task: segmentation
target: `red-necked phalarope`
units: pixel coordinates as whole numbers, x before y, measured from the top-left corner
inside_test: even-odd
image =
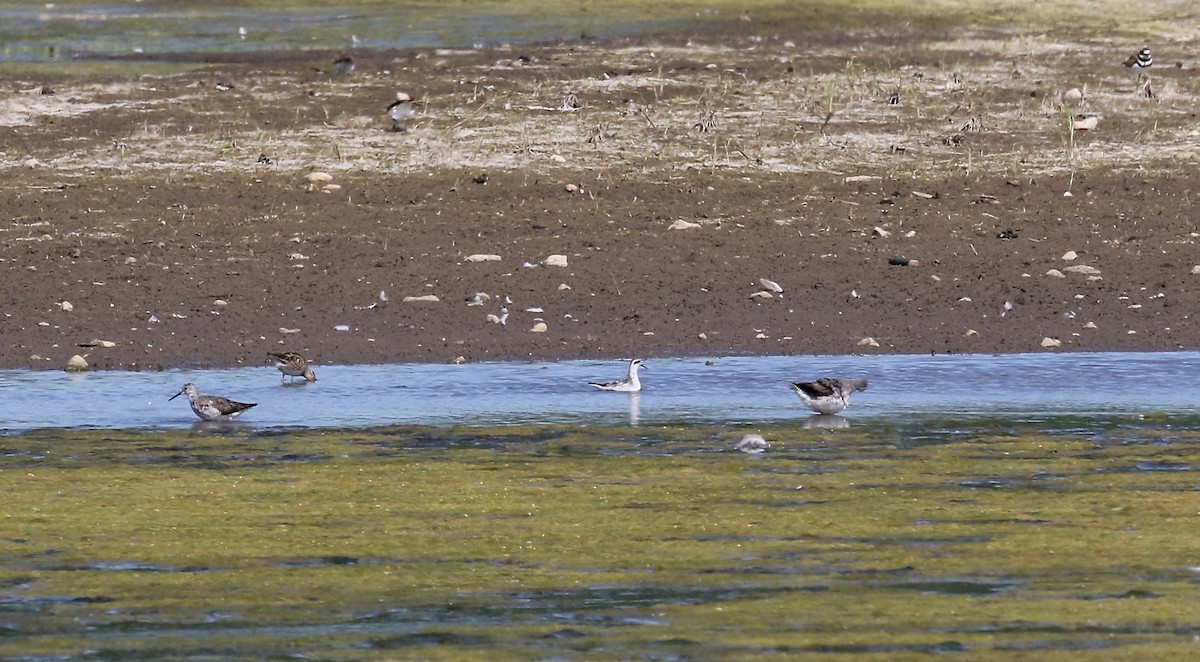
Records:
[[[814,382],[794,383],[790,385],[807,407],[820,414],[836,414],[847,408],[850,402],[851,395],[855,392],[866,390],[868,383],[866,379],[845,379],[821,378]]]
[[[626,378],[616,381],[604,383],[599,383],[591,382],[590,385],[600,390],[623,392],[637,392],[641,390],[641,384],[638,375],[638,370],[644,366],[642,359],[633,359],[629,365],[628,374]]]
[[[302,356],[295,352],[284,352],[282,353],[268,353],[268,357],[276,362],[277,369],[282,373],[281,382],[287,377],[302,377],[308,382],[316,382],[316,377],[307,360]]]
[[[192,409],[198,417],[206,421],[222,421],[231,419],[239,415],[246,410],[256,406],[256,403],[243,403],[232,401],[223,397],[217,396],[200,395],[195,385],[187,382],[182,389],[167,401],[173,400],[180,395],[186,394]]]

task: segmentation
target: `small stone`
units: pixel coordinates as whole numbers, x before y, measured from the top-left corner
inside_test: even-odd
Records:
[[[116,346],[116,343],[112,341],[96,339],[93,339],[90,344],[100,347],[107,348],[111,348]]]
[[[777,282],[764,278],[760,278],[759,282],[767,291],[775,293],[783,293],[783,288]]]
[[[1065,274],[1057,269],[1051,269],[1046,272],[1046,276],[1057,278],[1066,278]]]
[[[68,301],[65,300],[59,303],[60,309],[64,312],[71,312],[74,310],[74,306]]]
[[[334,329],[335,331],[344,332],[348,332],[350,329],[349,325],[341,324],[335,326]]]
[[[757,291],[752,293],[749,298],[754,299],[773,299],[774,297],[770,292],[764,291]]]
[[[979,335],[978,331],[977,331],[973,329],[968,329],[965,334],[965,336],[970,337],[978,336]]]
[[[1062,100],[1064,104],[1077,105],[1083,101],[1083,94],[1079,88],[1071,88],[1063,93]]]
[[[137,259],[134,257],[130,256],[125,259],[124,262],[127,265],[137,264]]]
[[[1076,118],[1073,122],[1073,128],[1077,131],[1085,131],[1097,129],[1099,119],[1098,116],[1091,116],[1087,117]]]
[[[453,361],[454,364],[459,365],[465,364],[467,361],[466,357],[460,355],[460,356],[456,357]]]
[[[337,191],[342,189],[342,186],[337,184],[327,184],[322,187],[321,191],[322,190],[328,192],[332,192]]]
[[[218,299],[214,300],[213,305],[220,307],[224,307],[228,306],[228,302],[225,300],[221,299]]]
[[[769,443],[759,434],[745,434],[741,440],[734,445],[734,449],[749,454],[760,454],[766,451],[769,447]]]
[[[403,302],[440,302],[439,298],[435,295],[422,295],[420,296],[407,296],[402,299]]]
[[[278,330],[279,333],[285,335],[296,334],[300,333],[300,328],[291,329],[283,327],[280,327]]]
[[[707,334],[702,332],[703,333],[699,333],[697,337],[702,340],[707,340],[708,338]]]
[[[567,256],[558,254],[548,256],[543,262],[544,266],[562,267],[567,267],[568,265]]]
[[[501,261],[501,256],[493,254],[474,254],[464,258],[465,261],[474,263],[478,262],[495,261]]]
[[[89,364],[83,356],[76,354],[71,357],[68,362],[65,369],[70,372],[83,372],[89,370],[90,368]]]
[[[564,283],[561,283],[557,288],[558,291],[562,291],[571,290],[572,288],[568,285]]]
[[[763,333],[759,333],[754,337],[757,339],[767,339],[770,337]]]
[[[1094,329],[1098,328],[1096,324],[1093,322],[1088,321],[1085,325],[1084,323],[1084,328],[1089,329]]]
[[[878,236],[882,238],[886,238],[890,236],[890,231],[884,229],[876,225],[873,229],[873,233]]]
[[[305,178],[309,183],[323,183],[332,181],[333,176],[326,172],[316,171],[306,175]]]
[[[547,325],[543,322],[538,322],[529,330],[533,333],[545,333],[548,329]]]
[[[573,194],[579,192],[579,186],[574,183],[565,185],[565,191]]]
[[[1048,348],[1058,347],[1062,345],[1062,341],[1056,338],[1044,337],[1040,343],[1041,347]]]
[[[872,337],[863,337],[857,344],[859,346],[880,347],[879,343]]]
[[[701,224],[690,222],[680,219],[673,222],[668,228],[670,230],[681,230],[696,229],[701,227]]]
[[[1191,271],[1191,274],[1196,275],[1200,275],[1200,265],[1194,265]]]
[[[1061,259],[1065,261],[1071,261],[1076,260],[1078,256],[1076,252],[1072,250],[1073,251],[1068,251],[1062,255]]]
[[[1093,276],[1100,275],[1101,271],[1097,268],[1087,265],[1074,265],[1063,270],[1070,273],[1075,273]]]
[[[31,156],[22,162],[23,166],[27,168],[37,168],[43,165],[39,160]]]

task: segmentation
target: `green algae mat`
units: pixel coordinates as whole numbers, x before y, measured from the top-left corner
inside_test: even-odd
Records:
[[[1010,422],[812,430],[786,425],[760,429],[772,447],[757,457],[729,450],[742,431],[716,427],[597,428],[559,427],[433,429],[409,427],[330,432],[49,432],[0,438],[4,512],[0,541],[0,656],[10,660],[84,656],[101,659],[262,658],[347,659],[732,659],[761,655],[841,654],[848,659],[900,659],[959,652],[976,659],[1070,655],[1079,659],[1146,659],[1194,654],[1200,634],[1200,552],[1196,551],[1198,434],[1175,421],[1060,422],[1052,433]]]

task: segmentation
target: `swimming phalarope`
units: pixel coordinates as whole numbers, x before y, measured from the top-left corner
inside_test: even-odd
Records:
[[[406,125],[408,118],[414,114],[414,101],[409,95],[403,92],[398,92],[396,96],[396,100],[387,107],[387,113],[392,121],[392,132],[402,132],[406,130]]]
[[[172,400],[180,395],[186,394],[192,409],[198,417],[206,421],[220,421],[232,419],[246,410],[256,406],[256,403],[243,403],[232,401],[223,397],[217,396],[200,395],[195,385],[187,382],[182,389],[168,400]]]
[[[848,407],[851,396],[854,392],[866,390],[868,383],[866,379],[847,379],[821,378],[813,382],[794,383],[790,385],[807,407],[820,414],[837,414]]]
[[[284,352],[282,353],[268,353],[268,357],[276,362],[277,369],[282,373],[281,382],[287,377],[302,377],[308,382],[315,382],[316,378],[315,374],[304,357],[295,352]]]
[[[627,377],[617,381],[602,383],[590,382],[590,385],[600,390],[623,392],[637,392],[641,390],[641,386],[637,371],[644,366],[642,359],[634,359],[630,361]]]

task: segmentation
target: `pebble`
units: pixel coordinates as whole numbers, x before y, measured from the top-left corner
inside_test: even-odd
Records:
[[[63,312],[72,312],[74,309],[73,305],[68,301],[64,300],[58,304]]]
[[[218,299],[214,300],[213,305],[220,307],[223,307],[228,306],[228,302],[222,299]]]
[[[342,324],[340,325],[336,325],[334,328],[335,331],[344,332],[348,332],[350,329],[349,325]]]
[[[978,331],[977,331],[973,329],[968,329],[965,334],[965,336],[970,337],[977,336],[979,335]]]
[[[1082,102],[1083,94],[1079,88],[1072,88],[1063,93],[1062,99],[1064,104],[1072,104],[1076,105]]]
[[[767,291],[775,293],[781,293],[785,290],[776,282],[765,278],[760,278],[759,282]]]
[[[465,258],[465,261],[470,262],[501,261],[501,256],[493,254],[473,254]]]
[[[1066,278],[1065,274],[1057,269],[1051,269],[1046,272],[1046,276],[1057,278]]]
[[[560,291],[564,291],[573,289],[568,285],[564,283],[562,283],[556,288]]]
[[[681,230],[696,229],[701,227],[701,224],[685,221],[681,219],[673,222],[668,228],[670,230]]]
[[[89,364],[83,356],[76,354],[71,357],[68,361],[65,370],[72,372],[81,372],[89,370],[90,368]]]
[[[543,262],[543,265],[557,267],[568,267],[567,256],[558,254],[547,256]]]
[[[769,447],[769,443],[759,434],[746,434],[734,445],[734,449],[749,454],[760,454],[766,451]]]
[[[872,337],[865,337],[859,341],[858,341],[857,345],[859,346],[880,347],[879,343]]]
[[[407,296],[402,299],[403,302],[440,302],[439,298],[435,295],[423,295],[421,296]]]
[[[770,292],[764,291],[757,291],[752,293],[749,298],[754,299],[773,299],[774,297]]]
[[[1099,269],[1089,265],[1074,265],[1063,270],[1070,273],[1077,273],[1091,276],[1100,274],[1101,272]]]
[[[96,339],[93,339],[90,344],[100,347],[105,348],[111,348],[116,346],[116,343],[112,341]]]
[[[1063,254],[1061,259],[1065,261],[1071,261],[1076,260],[1078,256],[1076,252],[1072,250],[1067,252]]]
[[[1081,131],[1093,130],[1093,129],[1097,128],[1099,119],[1097,115],[1084,118],[1078,118],[1074,120],[1073,125],[1074,130]]]
[[[292,329],[281,327],[277,330],[280,334],[287,335],[301,333],[299,328]]]
[[[1058,339],[1048,337],[1044,337],[1040,343],[1041,347],[1047,348],[1058,347],[1062,345],[1062,341]]]
[[[876,225],[873,229],[874,234],[880,237],[885,238],[890,237],[890,231],[884,229]]]
[[[333,176],[326,172],[316,171],[306,175],[305,178],[309,183],[323,183],[332,181]]]
[[[1200,275],[1200,265],[1194,265],[1191,271],[1191,274],[1196,275]]]
[[[547,325],[543,322],[538,322],[529,330],[533,333],[545,333],[548,329]]]
[[[1085,325],[1084,323],[1084,328],[1089,329],[1094,329],[1098,328],[1096,324],[1093,322],[1088,321]]]

